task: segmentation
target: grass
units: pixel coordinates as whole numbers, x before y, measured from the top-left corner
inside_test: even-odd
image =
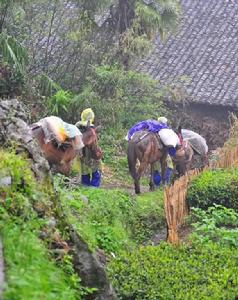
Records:
[[[67,282],[67,278],[63,271],[56,266],[50,259],[48,256],[47,250],[42,242],[37,237],[38,232],[34,231],[28,222],[23,225],[20,225],[15,222],[9,220],[2,228],[1,233],[3,238],[4,250],[4,255],[6,266],[6,279],[7,283],[4,295],[4,300],[16,300],[37,299],[48,300],[65,299],[69,300],[82,299],[77,294],[76,290],[72,289]]]
[[[109,190],[102,188],[99,189],[79,187],[70,191],[65,188],[59,188],[64,209],[70,223],[72,223],[82,237],[89,245],[92,250],[102,249],[109,254],[113,253],[116,254],[125,249],[132,249],[140,242],[148,241],[153,235],[157,231],[165,225],[165,220],[163,206],[163,193],[161,190],[151,193],[146,193],[138,197],[132,196],[126,191],[121,189],[113,189]]]

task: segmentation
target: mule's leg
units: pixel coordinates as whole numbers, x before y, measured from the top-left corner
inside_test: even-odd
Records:
[[[161,165],[161,170],[162,184],[165,184],[165,180],[167,165],[167,160],[166,162],[167,158],[167,154],[168,156],[167,151],[162,157],[160,161]]]
[[[142,174],[146,168],[148,164],[145,162],[141,162],[137,170],[134,182],[135,186],[135,193],[138,194],[140,193],[140,179],[142,175]]]
[[[149,187],[150,185],[150,191],[154,191],[155,190],[155,186],[153,178],[154,172],[154,165],[153,162],[150,166],[151,171],[150,178]]]
[[[135,179],[134,182],[135,192],[136,194],[140,194],[140,184],[139,179]]]

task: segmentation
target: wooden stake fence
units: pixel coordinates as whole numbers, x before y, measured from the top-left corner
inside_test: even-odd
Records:
[[[188,185],[192,178],[198,175],[200,170],[195,169],[190,171],[185,175],[176,180],[174,184],[170,187],[166,187],[164,191],[164,202],[165,212],[168,228],[168,235],[167,239],[169,243],[175,244],[179,244],[179,239],[178,232],[179,226],[183,224],[185,218],[188,214],[188,206],[186,200],[187,193],[187,189]]]
[[[164,202],[165,212],[168,228],[168,234],[167,241],[173,244],[179,244],[179,240],[178,231],[179,227],[183,224],[185,218],[188,214],[188,206],[186,200],[188,185],[190,181],[200,173],[202,172],[197,169],[195,169],[190,171],[184,176],[175,181],[173,185],[165,188],[164,193]],[[222,150],[217,162],[211,168],[230,168],[238,165],[238,146],[227,150]],[[205,170],[209,169],[208,166]]]

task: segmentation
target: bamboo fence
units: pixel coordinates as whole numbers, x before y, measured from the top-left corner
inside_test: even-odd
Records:
[[[189,209],[186,200],[188,185],[190,181],[200,173],[204,171],[202,170],[195,169],[190,171],[185,175],[175,181],[173,185],[164,189],[164,202],[165,212],[168,228],[168,234],[167,241],[173,244],[179,244],[179,238],[178,231],[179,227],[183,224],[185,218],[188,214]],[[218,168],[229,168],[233,167],[238,166],[238,145],[230,149],[222,149],[215,164],[209,167],[204,168],[204,170]]]
[[[168,228],[168,232],[167,241],[173,244],[179,244],[179,237],[178,232],[179,226],[183,224],[185,218],[188,214],[188,206],[186,200],[187,193],[187,189],[188,185],[192,178],[198,175],[200,170],[195,169],[190,171],[185,175],[176,180],[174,184],[170,187],[166,187],[164,191],[164,202],[165,212]]]

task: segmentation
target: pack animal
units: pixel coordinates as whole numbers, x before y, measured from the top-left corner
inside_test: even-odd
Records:
[[[56,139],[54,139],[47,143],[45,143],[45,135],[43,129],[40,127],[36,127],[32,129],[34,135],[37,139],[42,150],[51,167],[54,167],[56,172],[62,173],[67,176],[69,175],[72,167],[72,162],[75,157],[80,154],[80,149],[77,149],[76,144],[77,146],[77,139],[82,139],[82,142],[85,147],[89,147],[92,151],[93,155],[96,157],[100,157],[101,151],[98,146],[97,129],[88,126],[84,133],[80,136],[76,136],[70,139],[66,139],[63,143],[58,143]]]
[[[154,163],[160,160],[162,173],[162,179],[165,175],[167,151],[166,147],[162,143],[160,137],[155,133],[147,131],[137,131],[133,136],[129,142],[128,147],[127,156],[129,168],[130,173],[134,181],[135,193],[138,194],[140,193],[140,179],[144,171],[145,171],[149,165],[151,174],[149,184],[150,190],[154,190],[153,174],[154,168]]]
[[[184,143],[182,147],[177,150],[176,153],[175,158],[174,156],[173,161],[179,176],[183,176],[188,171],[192,168],[193,161],[194,155],[199,155],[201,160],[200,163],[199,168],[204,168],[207,164],[208,166],[208,159],[207,154],[202,155],[199,153],[194,149],[189,141],[188,141]]]

